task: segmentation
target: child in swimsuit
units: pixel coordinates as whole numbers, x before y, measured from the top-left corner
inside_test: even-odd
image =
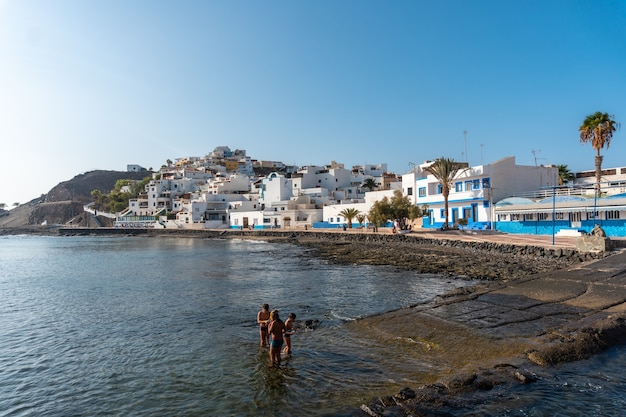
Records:
[[[257,321],[260,327],[260,343],[261,347],[265,347],[269,346],[269,340],[268,325],[270,318],[269,304],[263,304],[262,309],[258,312],[257,317]]]
[[[293,327],[296,316],[294,313],[289,313],[288,318],[285,322],[285,332],[284,336],[286,345],[283,351],[284,353],[291,354],[291,343],[290,336],[295,332],[294,327]]]
[[[280,319],[279,314],[277,310],[273,310],[271,313],[271,321],[268,327],[268,331],[271,336],[270,351],[270,358],[273,366],[280,366],[281,361],[281,357],[280,355],[284,340],[283,335],[285,331],[285,326],[284,322]]]

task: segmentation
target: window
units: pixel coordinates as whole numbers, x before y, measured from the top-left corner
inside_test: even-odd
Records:
[[[461,182],[456,182],[455,185],[455,191],[458,192],[462,192],[463,190],[463,183]]]
[[[437,194],[441,194],[442,192],[442,186],[443,185],[439,184],[437,186]]]
[[[490,180],[489,178],[485,178],[482,180],[483,188],[490,188]]]
[[[478,179],[474,180],[473,179],[472,185],[472,189],[475,190],[479,190],[480,188],[480,180]]]
[[[548,220],[548,213],[538,213],[537,218],[538,216],[538,220],[543,221]]]
[[[408,196],[412,196],[413,194],[413,189],[412,187],[408,187],[407,190],[407,194]]]
[[[419,197],[425,197],[426,195],[426,188],[424,187],[420,187],[419,190]]]
[[[619,213],[619,211],[615,210],[613,211],[607,211],[606,214],[606,218],[607,220],[612,219],[618,219],[620,218]]]
[[[531,221],[535,220],[535,214],[533,213],[529,213],[524,215],[524,220],[527,221]]]
[[[590,212],[586,213],[587,217],[587,220],[594,220],[597,216],[598,212],[596,210],[595,214],[594,212]]]
[[[580,222],[582,219],[582,214],[581,212],[577,212],[575,213],[571,213],[570,216],[570,220],[573,222]]]
[[[485,208],[489,208],[490,206],[490,202],[488,201],[483,201],[483,207]]]
[[[564,220],[564,213],[560,212],[556,212],[558,213],[555,213],[555,220]]]
[[[521,215],[516,213],[512,214],[510,214],[511,220],[512,221],[519,221],[521,217]]]
[[[445,218],[445,209],[440,209],[440,216],[441,218]]]

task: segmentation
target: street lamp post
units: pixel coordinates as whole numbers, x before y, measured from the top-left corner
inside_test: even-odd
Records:
[[[556,221],[555,215],[556,209],[555,211],[556,205],[555,206],[556,198],[556,190],[557,188],[561,188],[562,187],[558,185],[556,186],[551,186],[541,187],[543,188],[552,189],[552,243],[553,247],[555,245],[555,241]]]

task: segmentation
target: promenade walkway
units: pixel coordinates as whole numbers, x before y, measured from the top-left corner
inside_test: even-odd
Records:
[[[462,240],[467,241],[487,241],[507,244],[530,245],[550,247],[576,248],[576,237],[562,236],[554,236],[554,242],[552,236],[542,235],[522,235],[499,233],[460,231],[420,231],[412,232],[420,236],[435,238],[445,238]]]

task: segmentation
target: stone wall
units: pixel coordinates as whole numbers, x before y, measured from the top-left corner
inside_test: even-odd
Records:
[[[507,254],[514,256],[536,257],[568,260],[574,262],[581,262],[604,258],[611,252],[588,252],[565,248],[551,248],[542,246],[505,244],[486,241],[469,241],[457,240],[453,238],[426,238],[413,234],[344,233],[330,232],[258,230],[199,230],[177,229],[136,229],[114,228],[60,228],[58,232],[61,235],[106,235],[129,236],[179,236],[205,238],[264,238],[270,240],[291,240],[295,243],[300,240],[334,242],[393,243],[406,242],[417,244],[470,250],[490,253]]]

